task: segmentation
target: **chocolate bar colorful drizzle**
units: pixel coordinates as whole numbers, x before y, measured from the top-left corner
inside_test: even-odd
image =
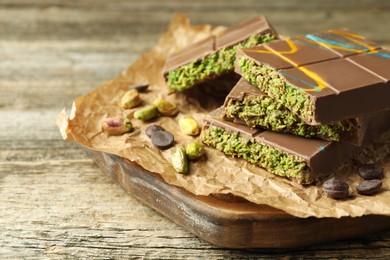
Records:
[[[365,115],[390,108],[390,52],[367,40],[362,36],[343,29],[335,29],[319,33],[306,35],[305,37],[295,37],[277,41],[250,48],[239,49],[237,52],[236,71],[253,84],[257,86],[269,96],[311,125],[327,124],[358,116]]]
[[[202,135],[202,141],[206,144],[234,157],[240,157],[267,170],[269,172],[276,175],[286,177],[302,184],[309,184],[320,178],[321,174],[326,174],[339,166],[351,157],[353,152],[357,149],[354,145],[343,142],[333,142],[316,139],[312,139],[265,130],[254,129],[244,125],[236,124],[222,120],[221,110],[216,110],[204,119],[206,123]]]
[[[270,98],[265,92],[263,92],[242,77],[226,98],[223,108],[223,112],[226,120],[231,120],[238,123],[242,122],[251,127],[255,127],[307,137],[315,137],[332,141],[338,141],[342,140],[351,142],[359,146],[363,139],[367,120],[363,119],[350,119],[326,125],[313,126],[308,124],[301,119],[284,106]]]
[[[277,38],[276,34],[263,16],[259,16],[249,20],[238,24],[228,29],[222,34],[218,36],[211,36],[184,49],[180,52],[175,54],[167,59],[164,69],[164,74],[168,87],[175,91],[183,91],[209,79],[216,78],[222,75],[233,71],[237,47],[248,47],[271,41]]]

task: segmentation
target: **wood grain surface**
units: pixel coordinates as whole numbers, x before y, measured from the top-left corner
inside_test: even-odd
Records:
[[[220,249],[199,239],[151,209],[132,198],[97,167],[87,155],[75,144],[62,141],[55,123],[56,116],[64,106],[70,106],[73,99],[88,92],[117,75],[143,52],[149,50],[164,31],[175,12],[181,12],[189,16],[195,24],[207,23],[229,25],[259,13],[265,14],[282,35],[304,34],[332,27],[346,27],[363,34],[385,46],[390,47],[390,2],[385,0],[305,1],[292,0],[276,1],[271,0],[261,1],[186,1],[172,0],[164,1],[150,0],[136,1],[116,0],[112,1],[0,0],[0,255],[1,259],[42,258],[56,259],[61,258],[130,258],[183,259],[200,258],[212,259],[297,258],[351,258],[390,259],[390,231],[383,232],[353,240],[335,242],[292,250],[240,250]]]
[[[230,194],[223,194],[204,196],[197,196],[179,187],[172,186],[164,181],[162,177],[157,174],[147,171],[140,166],[116,155],[105,153],[84,148],[89,156],[94,160],[97,165],[134,198],[165,216],[185,229],[200,238],[222,248],[273,248],[277,249],[284,248],[295,248],[350,238],[355,238],[390,229],[390,217],[381,215],[368,215],[360,217],[324,218],[300,218],[292,216],[281,210],[265,205],[258,205]]]

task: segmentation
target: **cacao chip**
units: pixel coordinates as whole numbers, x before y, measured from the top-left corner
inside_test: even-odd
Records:
[[[172,134],[171,133],[164,130],[161,130],[156,132],[151,136],[151,140],[154,146],[160,149],[166,149],[172,146],[174,142],[174,138]]]
[[[371,179],[373,180],[368,180],[364,181],[356,187],[357,192],[362,195],[373,195],[377,193],[381,190],[382,184],[382,180],[378,179]]]
[[[383,177],[383,168],[380,167],[380,166],[372,164],[364,164],[359,167],[358,172],[359,176],[366,180],[377,179],[382,179]]]
[[[158,125],[152,125],[148,127],[147,127],[145,131],[145,133],[150,139],[152,136],[152,135],[159,131],[164,131],[166,130],[162,127]]]
[[[130,85],[128,88],[128,90],[132,89],[136,89],[139,92],[143,92],[147,90],[149,86],[149,84],[136,84],[134,85]]]
[[[322,187],[325,193],[330,197],[334,199],[343,199],[348,197],[349,195],[349,186],[347,183],[336,178],[331,178],[323,183]]]

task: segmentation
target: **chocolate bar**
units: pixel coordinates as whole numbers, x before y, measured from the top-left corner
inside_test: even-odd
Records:
[[[326,140],[333,141],[338,141],[343,140],[354,144],[360,146],[363,140],[367,119],[361,118],[349,119],[326,125],[313,126],[308,124],[299,117],[283,106],[279,103],[270,98],[267,94],[243,78],[236,84],[226,98],[223,108],[224,118],[238,123],[242,122],[251,128],[258,127],[274,131],[288,133],[311,138],[315,137]]]
[[[166,62],[163,72],[168,86],[171,90],[178,91],[183,91],[207,80],[216,78],[226,73],[233,72],[237,47],[249,47],[268,42],[277,38],[277,34],[273,30],[264,16],[259,16],[252,19],[235,25],[229,28],[221,35],[211,36],[186,48],[179,52],[169,57]]]
[[[272,98],[311,125],[322,125],[376,112],[390,108],[390,52],[359,35],[343,29],[336,29],[314,34],[310,34],[303,37],[295,37],[269,43],[255,47],[237,50],[236,67],[237,72]]]
[[[350,159],[357,147],[349,143],[343,142],[332,142],[323,140],[306,138],[298,136],[279,133],[273,131],[254,129],[244,125],[236,124],[222,119],[221,110],[216,110],[205,118],[205,125],[202,135],[202,141],[206,144],[234,157],[241,157],[251,163],[264,168],[269,172],[276,175],[286,177],[302,184],[310,184],[317,180],[321,179],[321,175],[328,173]]]

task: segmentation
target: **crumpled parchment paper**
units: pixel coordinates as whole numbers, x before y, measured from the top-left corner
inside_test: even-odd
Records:
[[[197,195],[224,194],[230,193],[258,204],[266,204],[298,217],[326,217],[359,216],[370,214],[390,215],[390,161],[388,156],[383,164],[385,175],[382,192],[374,196],[357,195],[355,187],[362,181],[351,167],[345,167],[334,174],[347,181],[351,187],[351,199],[337,201],[329,198],[324,194],[319,186],[304,187],[288,180],[271,175],[261,168],[252,165],[241,159],[230,158],[216,150],[206,147],[207,157],[199,161],[191,162],[189,175],[177,174],[171,165],[170,158],[176,147],[161,151],[154,147],[144,132],[149,125],[158,124],[174,134],[176,145],[184,145],[197,138],[181,134],[178,124],[179,117],[193,116],[201,126],[205,114],[222,104],[223,99],[213,96],[217,91],[209,86],[194,88],[184,93],[169,94],[162,75],[162,69],[167,56],[191,43],[221,31],[223,27],[212,28],[210,25],[192,26],[184,15],[176,14],[167,31],[150,52],[144,53],[123,73],[111,81],[74,101],[70,116],[66,114],[65,109],[59,114],[57,122],[64,139],[74,141],[90,149],[116,154],[138,164],[148,171],[160,174],[167,183],[181,187]],[[176,104],[180,111],[176,117],[161,117],[151,122],[145,123],[133,118],[134,131],[120,136],[109,136],[101,130],[101,123],[106,117],[131,115],[135,109],[123,111],[118,103],[130,84],[150,83],[149,91],[140,94],[145,104],[151,104],[156,97],[164,97]],[[389,151],[390,135],[375,146]]]

